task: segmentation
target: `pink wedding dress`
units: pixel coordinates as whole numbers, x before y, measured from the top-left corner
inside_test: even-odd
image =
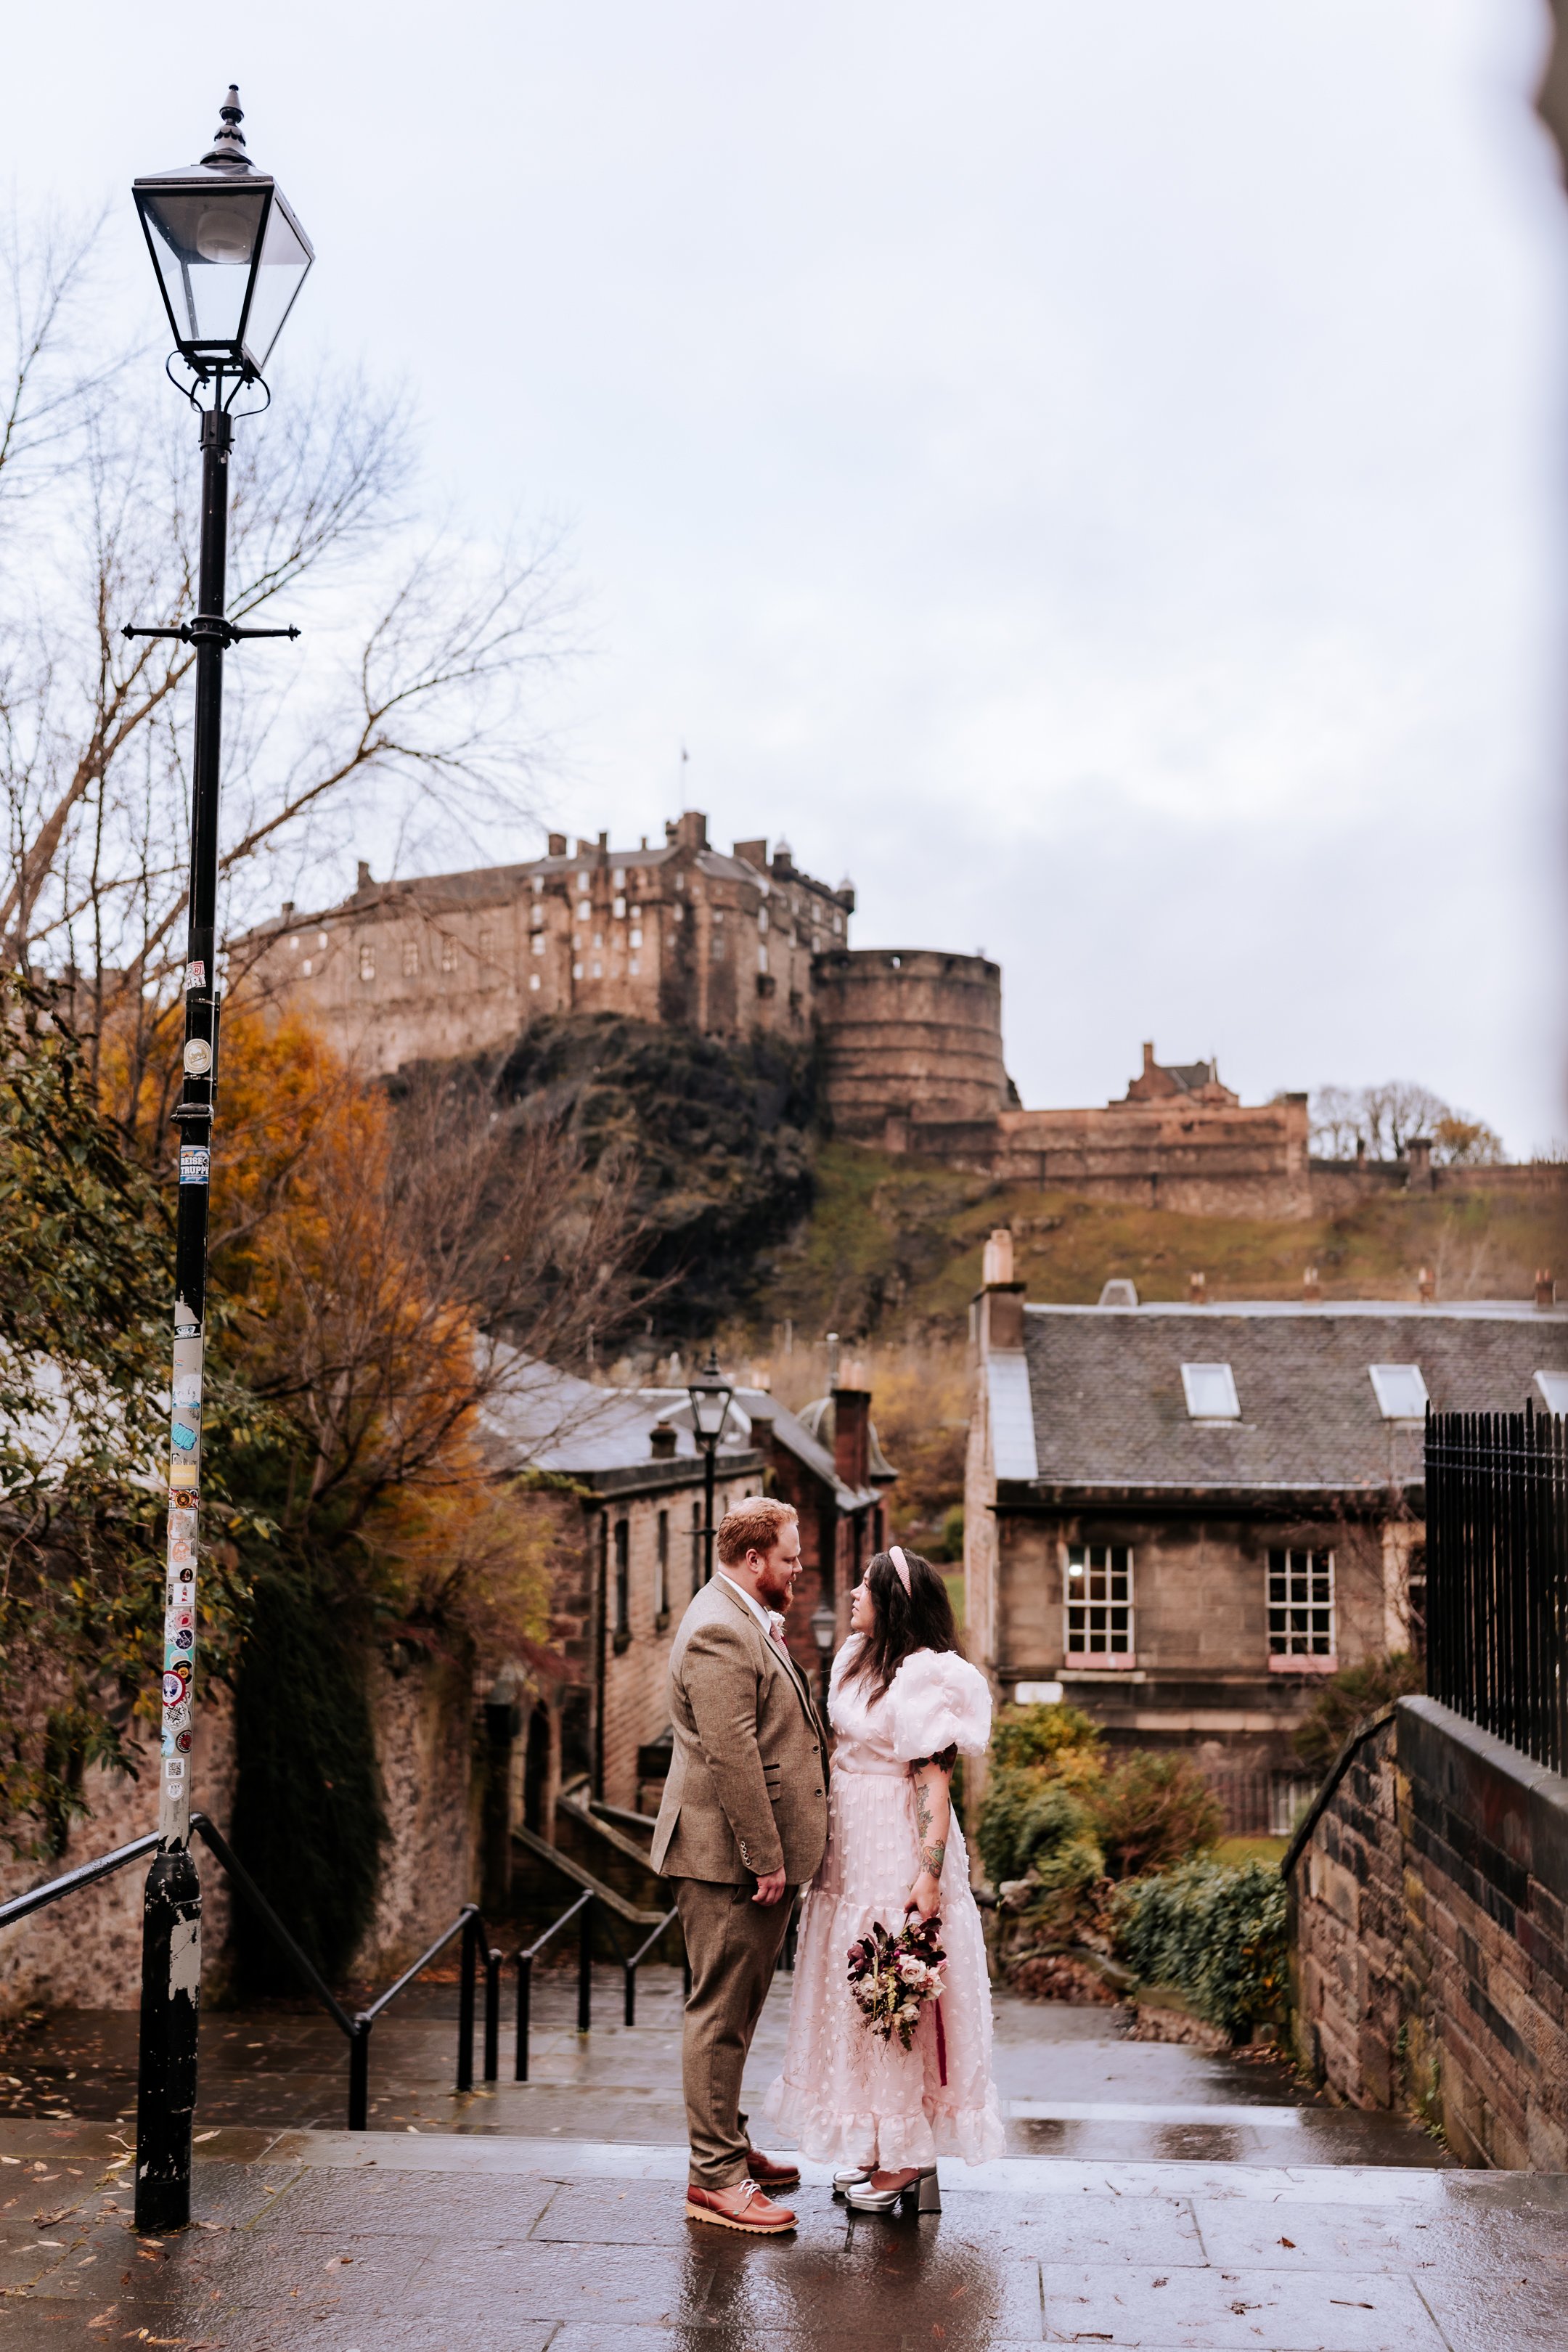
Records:
[[[941,2154],[980,2164],[1005,2152],[1005,2132],[991,2071],[993,2021],[981,1919],[969,1884],[967,1852],[955,1812],[950,1829],[940,1892],[947,1984],[942,2002],[947,2083],[942,2082],[933,2007],[927,2003],[910,2052],[868,2032],[849,1993],[847,1949],[878,1920],[896,1932],[919,1864],[917,1823],[908,1760],[954,1746],[964,1755],[984,1753],[990,1731],[991,1695],[981,1673],[957,1654],[918,1651],[904,1659],[884,1697],[869,1702],[864,1685],[844,1681],[860,1641],[854,1635],[834,1661],[828,1710],[835,1735],[827,1850],[803,1906],[784,2065],[766,2095],[765,2113],[795,2136],[805,2157],[837,2166],[874,2164],[889,2170],[929,2165]]]

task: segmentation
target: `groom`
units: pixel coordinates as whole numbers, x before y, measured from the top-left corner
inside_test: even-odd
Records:
[[[690,2147],[688,2218],[762,2235],[793,2230],[796,2216],[763,2191],[798,2184],[798,2166],[774,2163],[752,2147],[738,2101],[747,2054],[783,1945],[795,1893],[816,1872],[824,1852],[827,1823],[826,1738],[807,1684],[784,1648],[782,1615],[801,1567],[798,1523],[792,1508],[772,1498],[752,1497],[726,1515],[717,1532],[718,1571],[687,1608],[670,1657],[673,1755],[650,1852],[653,1867],[673,1882],[692,1979],[684,2014],[683,2075]]]

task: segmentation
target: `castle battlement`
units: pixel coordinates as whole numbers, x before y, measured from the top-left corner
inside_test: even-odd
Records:
[[[787,842],[741,841],[728,856],[709,844],[705,815],[691,811],[667,824],[662,845],[613,849],[606,833],[569,848],[566,835],[550,835],[546,856],[527,862],[413,879],[377,881],[362,861],[356,890],[335,906],[310,914],[286,904],[279,918],[235,942],[233,959],[256,983],[308,1013],[362,1070],[384,1074],[407,1062],[504,1049],[536,1015],[608,1012],[722,1036],[765,1030],[805,1042],[813,1034],[813,959],[847,945],[856,893],[847,880],[833,888],[795,867]]]

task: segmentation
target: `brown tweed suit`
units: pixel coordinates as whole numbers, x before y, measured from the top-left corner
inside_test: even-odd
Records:
[[[693,1979],[685,2015],[683,2070],[693,2183],[712,2190],[744,2179],[749,2142],[738,2102],[746,2057],[784,1940],[795,1892],[819,1867],[827,1827],[826,1736],[805,1678],[771,1643],[744,1600],[718,1575],[692,1601],[679,1627],[669,1664],[673,1756],[651,1848],[654,1867],[673,1882]],[[786,1872],[786,1895],[771,1907],[754,1903],[755,1881],[782,1868]]]

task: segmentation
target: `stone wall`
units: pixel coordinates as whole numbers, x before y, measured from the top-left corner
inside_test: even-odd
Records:
[[[0,1934],[0,2018],[36,2003],[73,2008],[131,2010],[140,2002],[142,1895],[149,1864],[143,1858],[95,1885],[63,1898]],[[143,1742],[137,1779],[95,1768],[85,1776],[83,1793],[91,1811],[74,1822],[63,1853],[0,1864],[0,1899],[8,1899],[148,1833],[158,1825],[157,1759],[154,1743]],[[200,1695],[192,1765],[195,1801],[226,1835],[231,1823],[235,1777],[231,1702],[224,1686],[211,1683]],[[230,1897],[223,1870],[197,1840],[195,1851],[203,1894],[203,1988],[205,1998],[219,1992],[226,1980]]]
[[[813,969],[813,1001],[821,1055],[825,1108],[836,1135],[899,1145],[897,1121],[985,1121],[1005,1108],[1010,1097],[1001,1043],[1001,968],[984,958],[921,950],[844,950],[816,958]]]
[[[378,1652],[370,1667],[370,1700],[388,1829],[374,1916],[350,1972],[384,1983],[453,1919],[462,1904],[477,1896],[482,1779],[476,1752],[477,1728],[469,1668],[465,1662],[437,1656],[420,1660],[395,1674]]]
[[[1334,2097],[1361,2107],[1402,2107],[1441,2127],[1451,2147],[1468,2163],[1545,2170],[1568,2170],[1568,1783],[1433,1700],[1415,1696],[1384,1713],[1350,1745],[1285,1859],[1291,1906],[1299,2053]]]
[[[1068,1191],[1083,1196],[1189,1213],[1228,1213],[1285,1219],[1305,1218],[1313,1213],[1306,1097],[1294,1096],[1260,1107],[1202,1104],[1184,1097],[1091,1108],[1032,1110],[1001,1108],[988,1119],[970,1116],[961,1121],[929,1111],[889,1130],[888,1147],[987,1174],[998,1181]]]

